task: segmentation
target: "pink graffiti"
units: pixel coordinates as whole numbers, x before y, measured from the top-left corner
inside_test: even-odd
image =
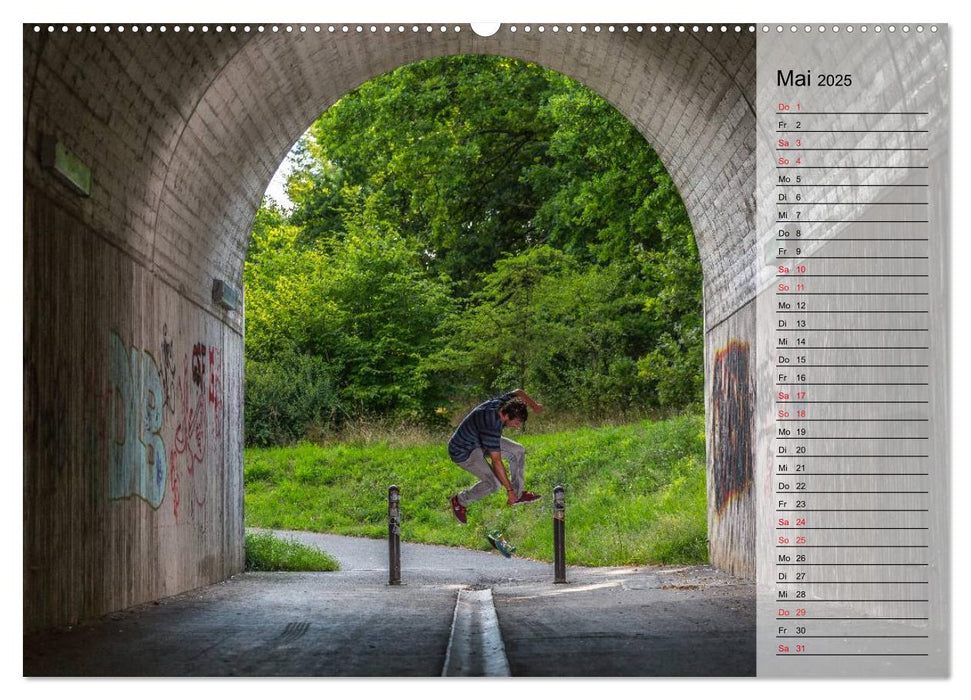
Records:
[[[223,398],[222,375],[222,356],[218,349],[211,347],[209,349],[209,383],[208,398],[213,412],[214,432],[217,439],[222,437],[222,416]]]
[[[192,369],[192,378],[193,382],[196,386],[201,388],[203,384],[206,367],[205,363],[206,351],[206,346],[200,343],[193,346]]]
[[[170,454],[170,488],[172,495],[173,511],[174,516],[177,520],[179,516],[179,509],[181,501],[180,480],[178,465],[178,459],[179,455],[173,450]]]
[[[175,517],[179,518],[179,510],[183,499],[182,467],[185,467],[187,497],[190,508],[190,517],[194,515],[195,507],[205,505],[207,498],[208,484],[202,469],[198,474],[196,469],[205,459],[208,448],[208,428],[207,393],[202,390],[201,378],[205,371],[204,359],[206,350],[204,345],[198,344],[193,349],[191,364],[192,377],[190,381],[190,363],[187,355],[182,377],[178,382],[180,400],[173,448],[170,454],[171,476],[170,483],[173,494],[173,509]]]

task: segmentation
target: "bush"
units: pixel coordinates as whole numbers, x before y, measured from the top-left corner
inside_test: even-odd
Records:
[[[250,446],[266,446],[292,443],[304,437],[311,427],[329,422],[338,410],[338,403],[328,366],[323,358],[293,353],[274,362],[246,361],[244,401],[245,443]]]
[[[339,571],[339,565],[336,560],[318,549],[290,540],[282,540],[269,533],[247,533],[245,537],[245,570],[251,571]]]

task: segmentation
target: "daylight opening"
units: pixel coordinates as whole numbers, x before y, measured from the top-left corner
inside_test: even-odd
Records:
[[[457,55],[409,64],[358,86],[317,118],[284,161],[255,218],[245,269],[245,482],[247,526],[381,537],[386,532],[385,489],[393,482],[402,489],[406,540],[487,548],[482,532],[499,526],[528,556],[550,559],[549,514],[553,485],[565,485],[571,505],[571,564],[699,563],[708,559],[704,423],[704,342],[701,265],[688,213],[660,158],[633,125],[603,98],[567,76],[524,61],[489,55]],[[445,443],[464,416],[480,402],[517,388],[544,408],[531,412],[525,426],[502,434],[526,446],[525,487],[543,497],[537,506],[511,512],[500,492],[468,507],[469,528],[458,528],[448,498],[474,485],[476,479],[450,460]]]

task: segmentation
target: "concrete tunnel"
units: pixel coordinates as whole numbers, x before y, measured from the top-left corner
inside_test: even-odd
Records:
[[[752,487],[756,245],[755,224],[755,37],[748,27],[679,32],[634,25],[514,28],[505,25],[492,37],[477,36],[468,24],[363,26],[271,25],[169,25],[112,27],[24,25],[24,329],[23,606],[25,631],[66,624],[224,580],[243,570],[243,266],[251,223],[270,178],[293,144],[319,114],[356,85],[404,64],[454,53],[488,53],[531,61],[575,78],[608,99],[654,146],[681,191],[697,237],[704,275],[706,415],[710,556],[714,565],[737,575],[755,577],[755,507]],[[233,309],[214,301],[214,284],[239,295]],[[87,189],[64,175],[64,162],[91,181]]]

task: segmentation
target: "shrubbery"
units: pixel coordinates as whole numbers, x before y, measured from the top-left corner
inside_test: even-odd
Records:
[[[246,444],[260,446],[290,443],[305,437],[308,427],[332,423],[339,410],[338,400],[330,367],[321,357],[290,352],[274,361],[262,361],[247,359],[245,366],[244,419]]]
[[[245,533],[245,570],[250,571],[339,571],[339,563],[331,556],[313,547],[291,540],[279,539],[271,533]]]

